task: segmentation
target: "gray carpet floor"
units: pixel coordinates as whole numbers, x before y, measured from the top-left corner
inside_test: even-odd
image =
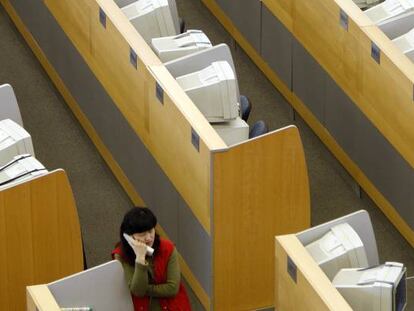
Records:
[[[0,84],[8,83],[13,86],[19,103],[25,127],[31,133],[37,158],[49,169],[63,168],[68,173],[77,204],[88,265],[90,267],[109,261],[111,251],[118,238],[118,228],[123,215],[131,206],[131,202],[63,100],[31,51],[14,26],[0,5]],[[376,236],[381,261],[398,261],[406,264],[409,276],[414,274],[414,250],[402,237],[372,201],[364,194],[359,198],[353,189],[353,181],[328,150],[299,117],[293,122],[290,106],[239,47],[235,45],[227,33],[199,0],[177,0],[180,15],[185,19],[188,29],[202,29],[214,44],[224,42],[233,47],[232,51],[238,74],[240,90],[252,100],[253,107],[249,120],[250,125],[257,120],[265,120],[271,130],[293,123],[299,128],[304,146],[310,179],[312,210],[312,225],[316,225],[361,209],[367,210],[371,216]],[[414,310],[414,279],[408,282],[408,298],[410,302],[407,310]],[[201,310],[201,306],[191,292],[192,302],[195,310]]]

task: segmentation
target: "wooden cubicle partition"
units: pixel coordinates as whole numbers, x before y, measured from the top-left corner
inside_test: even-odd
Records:
[[[273,270],[272,239],[274,235],[302,230],[310,225],[310,203],[307,173],[303,150],[299,134],[295,127],[287,127],[231,147],[226,145],[153,53],[112,0],[97,0],[28,2],[21,0],[2,0],[4,6],[81,123],[135,204],[143,202],[154,210],[158,217],[163,232],[175,242],[180,255],[182,272],[206,309],[225,310],[230,308],[247,309],[266,307],[273,305]],[[257,251],[256,256],[245,256],[253,246]]]
[[[351,311],[352,309],[346,301],[334,287],[328,278],[319,267],[296,236],[292,233],[291,235],[279,236],[275,238],[275,247],[276,265],[275,278],[276,282],[275,289],[275,310],[280,311],[296,310],[301,311],[313,310],[324,311],[332,310],[339,311]],[[295,266],[296,280],[289,273],[289,267]]]
[[[214,302],[217,310],[249,310],[273,306],[274,279],[273,232],[295,232],[295,228],[307,228],[310,224],[310,198],[306,164],[298,129],[292,125],[248,142],[214,154],[214,186],[213,230]]]
[[[314,1],[300,0],[291,1],[281,0],[255,0],[243,2],[237,5],[232,0],[202,0],[252,59],[310,126],[364,190],[374,201],[410,244],[414,246],[414,219],[411,204],[413,197],[411,189],[414,184],[414,133],[413,122],[414,112],[413,97],[414,65],[369,19],[351,0],[318,0]],[[373,58],[379,54],[379,61]]]
[[[83,270],[83,256],[80,226],[73,194],[66,173],[62,170],[57,170],[36,178],[0,191],[0,242],[2,251],[0,253],[0,310],[24,310],[26,303],[26,286],[35,284],[48,282]]]

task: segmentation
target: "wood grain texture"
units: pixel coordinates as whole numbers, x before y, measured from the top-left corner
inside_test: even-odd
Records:
[[[68,105],[81,124],[88,135],[93,142],[100,153],[135,205],[145,206],[144,202],[140,196],[136,191],[118,164],[114,159],[98,135],[96,131],[90,122],[83,113],[76,101],[67,88],[56,71],[48,60],[43,52],[31,34],[13,8],[7,0],[2,0],[2,4],[18,29],[34,53],[54,84],[62,95]]]
[[[411,147],[414,143],[414,125],[412,121],[414,116],[413,95],[414,66],[391,42],[376,26],[365,24],[361,26],[353,21],[363,19],[363,11],[353,11],[349,19],[349,27],[347,32],[339,25],[339,12],[341,7],[334,1],[316,0],[311,2],[304,0],[295,0],[295,14],[293,34],[307,50],[329,74],[390,143],[395,147],[407,162],[414,166],[414,151]],[[375,42],[382,51],[380,66],[371,58],[371,42]]]
[[[83,267],[83,258],[80,228],[76,207],[67,176],[63,170],[58,170],[16,186],[0,191],[0,222],[2,226],[0,233],[2,254],[0,260],[2,267],[0,271],[0,282],[2,289],[0,304],[0,310],[23,310],[25,305],[25,287],[32,284],[49,282],[80,271]]]
[[[60,311],[60,309],[54,298],[52,294],[46,285],[33,285],[35,286],[30,286],[26,288],[27,303],[26,308],[27,311]]]
[[[213,229],[214,287],[214,310],[248,310],[271,306],[274,300],[274,271],[273,240],[275,235],[290,233],[310,227],[310,202],[307,170],[301,141],[297,127],[290,126],[234,147],[227,151],[214,154],[214,192]]]
[[[227,16],[223,12],[214,0],[201,0],[204,4],[216,17],[219,21],[226,29],[237,42],[246,52],[249,56],[255,63],[264,73],[267,77],[289,102],[293,94],[283,81],[279,78],[271,68],[263,59],[260,55],[244,36],[241,33]],[[282,5],[287,11],[291,6],[291,1],[288,0],[286,4],[284,1]]]
[[[262,0],[262,5],[266,6],[267,9],[275,16],[277,16],[281,23],[292,33],[293,31],[293,17],[294,19],[293,11],[294,1],[290,0]]]
[[[295,235],[277,236],[275,242],[276,269],[275,267],[276,295],[275,306],[278,311],[291,311],[289,310],[302,311],[315,310],[322,311],[326,310],[339,311],[352,311],[351,308],[335,288],[327,277],[311,257]],[[297,267],[297,282],[295,283],[287,271],[287,259],[288,255]]]
[[[204,142],[200,139],[198,152],[191,142],[191,126],[185,119],[187,113],[196,108],[187,96],[179,87],[176,81],[169,73],[164,66],[151,66],[150,69],[155,78],[149,84],[150,89],[149,96],[150,105],[149,112],[150,117],[151,147],[152,155],[159,160],[160,166],[173,183],[204,228],[206,232],[210,234],[210,164],[211,152]],[[199,133],[207,127],[212,128],[200,113],[196,122],[197,126],[196,132]],[[164,105],[155,96],[155,81],[157,81],[164,90]],[[213,131],[214,139],[220,139],[217,134]],[[174,102],[180,103],[175,106]]]
[[[90,30],[90,49],[85,53],[77,43],[82,41],[73,30],[71,24],[74,18],[64,12],[60,7],[71,7],[68,11],[74,14],[82,7],[77,5],[72,6],[72,1],[62,1],[57,4],[55,2],[46,4],[69,37],[81,53],[87,63],[106,90],[128,122],[164,171],[205,228],[209,232],[209,166],[208,149],[226,148],[225,144],[199,112],[170,75],[161,64],[159,60],[122,13],[113,1],[101,1],[83,0],[85,7],[89,8],[91,14],[89,20]],[[155,79],[146,67],[151,65],[163,68],[164,72],[157,77],[159,83],[167,88],[169,93],[167,109],[158,109],[160,104],[155,96]],[[191,127],[195,128],[200,137],[200,154],[195,154],[191,142]],[[138,63],[137,68],[131,65],[129,56],[131,46],[138,55]],[[106,27],[102,26],[99,20],[99,7],[107,14]]]
[[[414,68],[412,63],[399,51],[391,43],[350,0],[315,1],[297,0],[288,3],[284,0],[264,0],[263,3],[292,33],[356,104],[367,117],[399,152],[404,159],[413,166],[414,152],[412,148],[414,131],[412,96]],[[212,12],[280,92],[308,124],[341,163],[369,195],[409,243],[414,247],[414,232],[390,203],[365,175],[303,103],[286,86],[240,33],[213,0],[203,0],[203,2]],[[381,65],[376,64],[371,57],[371,39],[381,47]],[[340,8],[349,15],[348,32],[339,25],[339,14]]]
[[[410,244],[414,247],[414,232],[396,210],[392,205],[374,185],[342,148],[328,131],[319,121],[302,101],[295,95],[293,95],[291,103],[295,110],[309,125],[315,133],[335,156],[342,165],[346,168],[349,173],[358,183],[393,224]]]

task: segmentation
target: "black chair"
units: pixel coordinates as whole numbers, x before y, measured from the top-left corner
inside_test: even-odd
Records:
[[[180,34],[184,33],[186,31],[186,27],[184,19],[183,20],[180,16],[179,18],[180,30]]]
[[[248,97],[244,95],[240,95],[240,102],[241,118],[245,121],[247,122],[247,120],[251,111],[251,105],[250,101]]]
[[[268,132],[268,130],[267,126],[264,121],[260,120],[259,120],[252,126],[249,132],[249,139],[252,138],[262,135]]]

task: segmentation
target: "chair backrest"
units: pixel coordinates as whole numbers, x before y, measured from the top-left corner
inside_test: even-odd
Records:
[[[249,138],[253,138],[264,134],[268,132],[268,128],[264,121],[260,120],[259,119],[251,128],[249,134]]]
[[[10,119],[17,123],[23,127],[23,123],[15,94],[11,85],[7,84],[0,85],[0,120]]]
[[[251,103],[248,97],[244,95],[240,95],[240,101],[241,117],[243,120],[247,122],[249,116],[252,108]]]
[[[123,269],[121,264],[117,259],[81,272],[62,279],[48,284],[49,289],[53,295],[56,301],[61,308],[80,307],[92,307],[92,310],[112,311],[114,310],[133,311],[133,306],[131,296],[124,275]]]

